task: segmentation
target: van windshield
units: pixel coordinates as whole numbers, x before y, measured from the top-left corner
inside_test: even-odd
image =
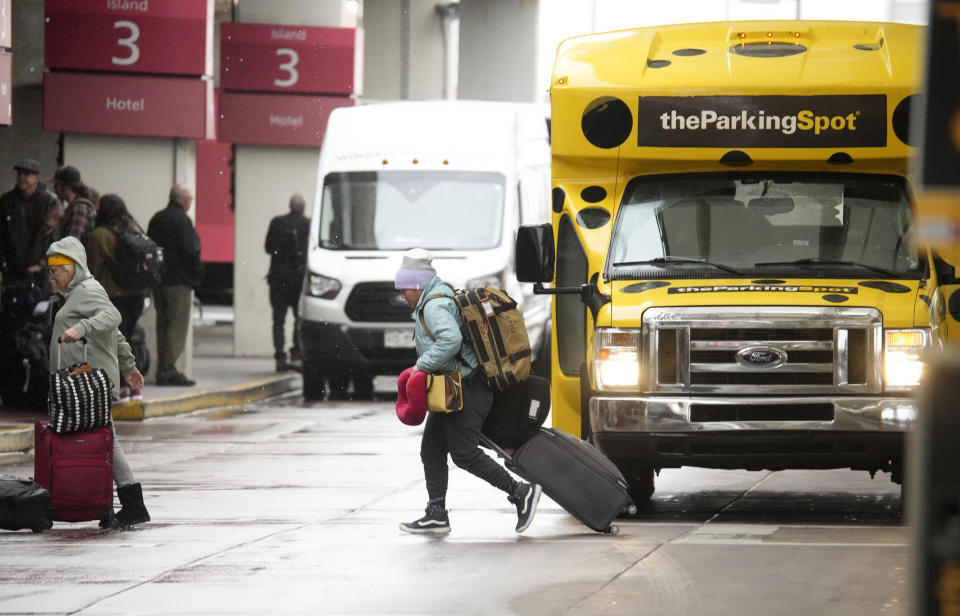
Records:
[[[320,214],[319,245],[324,248],[339,250],[403,250],[416,247],[434,250],[478,250],[494,248],[500,243],[504,205],[505,178],[502,174],[493,172],[425,171],[389,171],[332,173],[325,176]]]
[[[608,279],[781,276],[816,278],[839,277],[897,277],[918,278],[922,274],[921,261],[914,238],[910,205],[904,181],[887,176],[763,173],[673,176],[666,178],[637,178],[628,186],[616,220],[608,256],[606,274]]]

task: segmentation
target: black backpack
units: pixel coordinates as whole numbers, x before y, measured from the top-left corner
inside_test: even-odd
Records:
[[[117,237],[117,242],[111,272],[118,285],[126,289],[137,289],[148,290],[153,288],[160,282],[160,274],[163,261],[162,248],[138,228],[123,230],[115,227],[113,230]]]

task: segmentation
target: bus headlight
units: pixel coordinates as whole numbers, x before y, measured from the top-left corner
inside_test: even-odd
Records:
[[[923,374],[923,352],[928,349],[931,343],[930,329],[887,329],[885,333],[884,358],[884,379],[885,389],[889,391],[902,391],[914,389],[918,386]]]
[[[306,283],[306,290],[309,295],[326,299],[334,299],[338,294],[341,288],[341,284],[338,280],[317,274],[309,273]]]
[[[595,333],[594,344],[594,380],[598,390],[636,390],[640,380],[640,331],[634,329],[598,328]]]

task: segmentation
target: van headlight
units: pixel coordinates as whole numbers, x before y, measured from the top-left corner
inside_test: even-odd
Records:
[[[886,329],[885,334],[884,357],[884,382],[886,391],[903,391],[915,389],[920,383],[923,373],[923,354],[930,347],[932,338],[929,329]]]
[[[334,299],[338,294],[341,288],[341,283],[336,279],[312,273],[309,273],[306,280],[305,289],[308,295],[326,299]]]
[[[595,333],[594,341],[593,374],[597,390],[637,390],[640,380],[640,331],[636,329],[598,328]]]

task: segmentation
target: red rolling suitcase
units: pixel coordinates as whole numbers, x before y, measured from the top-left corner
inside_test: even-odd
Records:
[[[113,433],[109,427],[56,435],[47,420],[35,423],[35,449],[34,480],[49,491],[52,496],[49,509],[52,520],[72,522],[109,519],[113,514]]]

